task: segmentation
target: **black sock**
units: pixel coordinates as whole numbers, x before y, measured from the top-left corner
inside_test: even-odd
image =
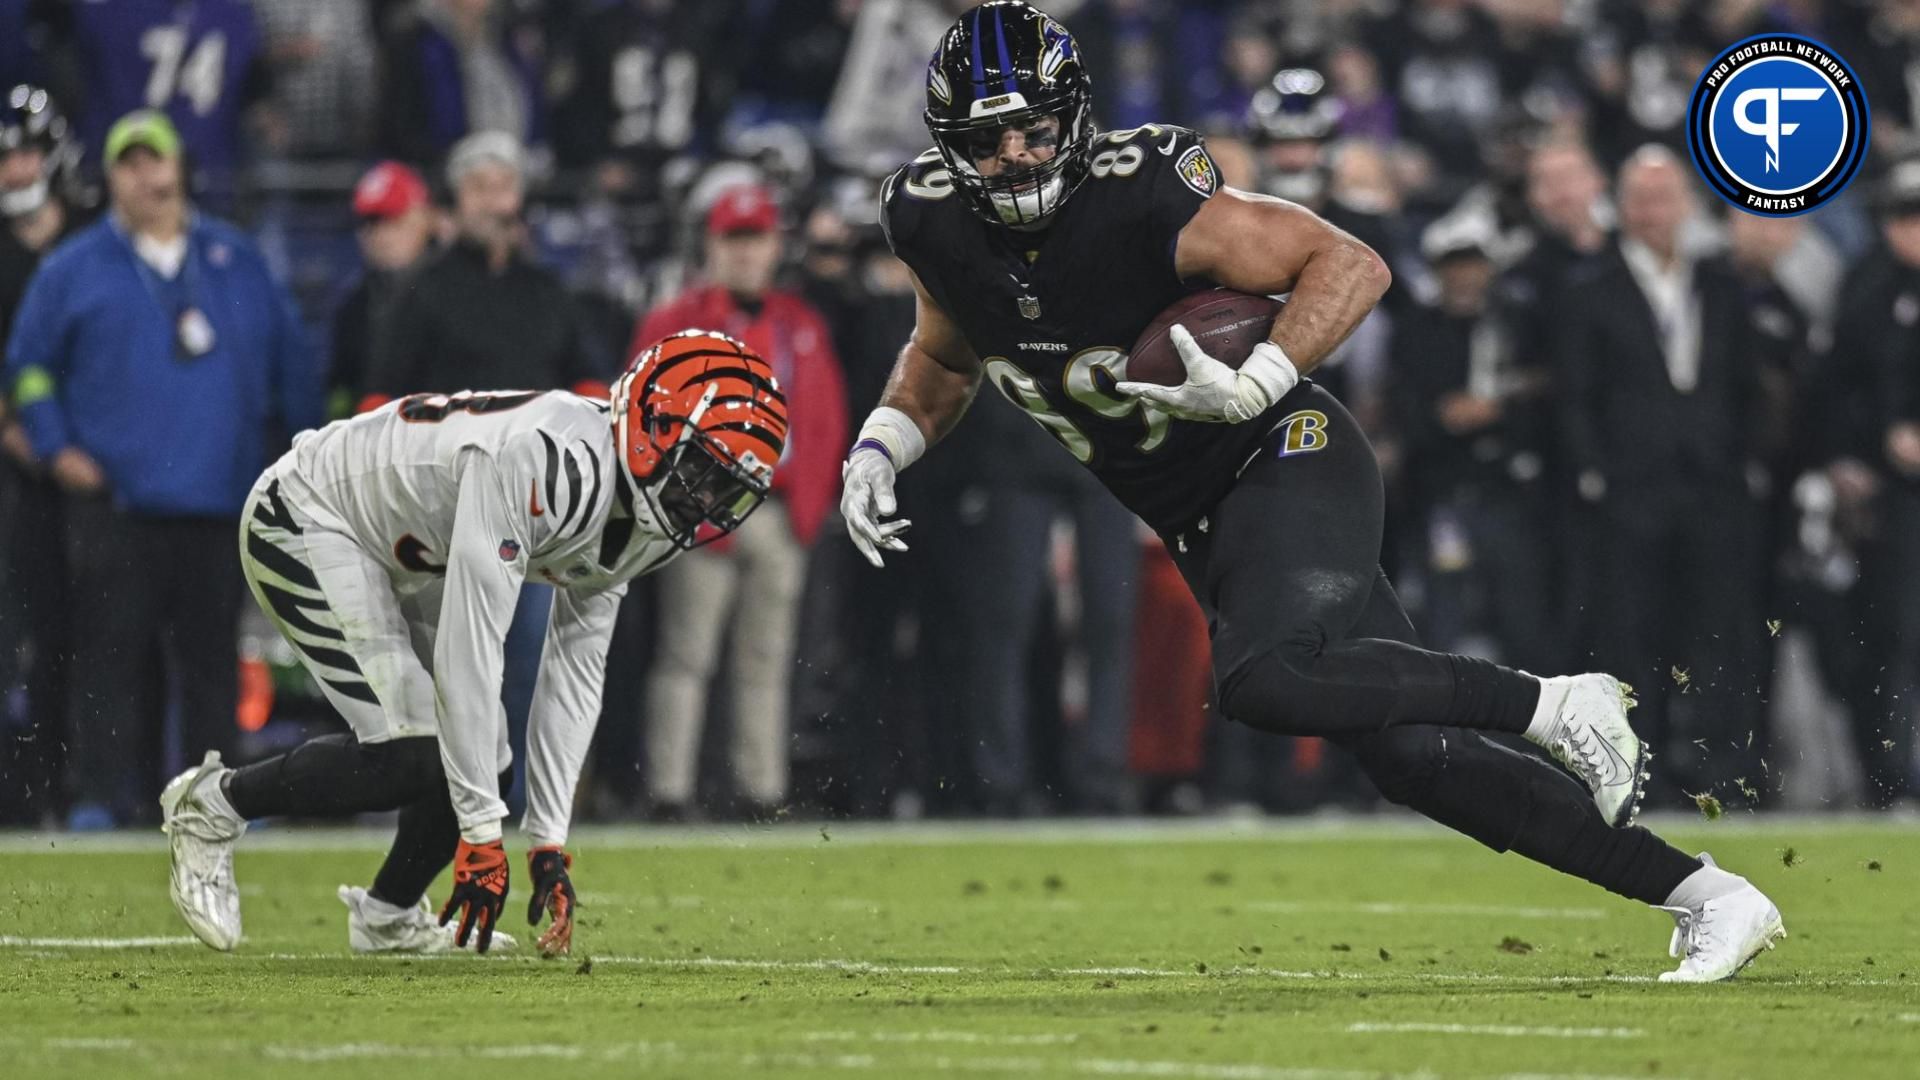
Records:
[[[369,892],[372,897],[397,907],[408,908],[417,904],[437,876],[454,859],[461,832],[449,795],[443,784],[441,789],[402,809],[394,840]],[[511,769],[499,774],[499,786],[503,799],[511,785]]]
[[[335,734],[308,741],[283,755],[233,771],[225,790],[236,812],[247,819],[284,815],[328,817],[394,809],[414,803],[430,791],[446,792],[436,740],[428,736],[365,745],[349,734]]]
[[[1582,820],[1570,836],[1553,836],[1523,831],[1512,850],[1620,895],[1651,905],[1663,904],[1679,884],[1703,865],[1699,860],[1680,851],[1644,827],[1610,828],[1596,811]]]
[[[448,794],[444,789],[402,809],[393,843],[369,891],[374,898],[401,908],[409,908],[417,904],[440,872],[452,861],[460,835],[460,829]]]
[[[1511,851],[1629,898],[1652,904],[1663,903],[1675,887],[1702,865],[1643,828],[1613,829],[1601,816],[1586,786],[1543,758],[1492,741],[1477,732],[1458,728],[1409,727],[1388,729],[1347,744],[1384,795],[1498,851]]]
[[[1651,904],[1663,904],[1679,883],[1703,865],[1699,860],[1680,851],[1642,826],[1612,828],[1601,815],[1585,785],[1538,757],[1512,752],[1533,765],[1527,780],[1526,806],[1506,847],[1514,852],[1628,898]]]
[[[1446,725],[1521,734],[1526,731],[1539,698],[1541,685],[1538,679],[1479,658],[1455,655],[1449,657],[1454,667],[1455,690]]]

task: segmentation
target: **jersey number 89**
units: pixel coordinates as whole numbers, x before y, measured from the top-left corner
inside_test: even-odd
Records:
[[[1146,401],[1119,393],[1115,385],[1126,378],[1127,353],[1113,347],[1096,347],[1081,351],[1069,360],[1061,381],[1069,398],[1098,415],[1116,420],[1138,412],[1146,431],[1134,444],[1139,453],[1151,453],[1162,445],[1168,433],[1170,415]],[[1091,462],[1094,452],[1092,442],[1076,423],[1053,407],[1037,379],[1002,357],[986,358],[983,374],[1002,394],[1052,434],[1083,464]]]

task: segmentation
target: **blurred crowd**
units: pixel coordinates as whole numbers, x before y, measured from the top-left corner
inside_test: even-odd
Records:
[[[607,820],[763,819],[796,812],[882,816],[1366,809],[1378,801],[1337,753],[1213,721],[1204,624],[1163,552],[1042,430],[992,393],[901,484],[914,549],[873,572],[847,544],[833,508],[849,426],[873,406],[913,321],[913,290],[874,220],[879,179],[928,144],[920,117],[926,58],[962,0],[0,0],[0,328],[8,402],[0,436],[0,820],[91,827],[145,822],[183,746],[259,756],[335,721],[240,588],[233,534],[243,493],[294,431],[414,392],[529,388],[598,393],[638,345],[695,324],[741,336],[773,361],[791,395],[796,431],[771,504],[732,539],[636,583],[622,613],[582,812]],[[1104,128],[1173,122],[1205,131],[1226,183],[1303,202],[1375,247],[1394,268],[1397,287],[1316,376],[1369,428],[1389,487],[1387,566],[1429,644],[1545,673],[1606,668],[1638,688],[1637,725],[1659,750],[1655,806],[1893,807],[1914,794],[1920,675],[1920,30],[1920,0],[1042,0],[1080,38]],[[1869,168],[1844,197],[1804,218],[1766,220],[1730,210],[1698,183],[1680,134],[1693,81],[1719,47],[1767,30],[1810,34],[1854,65],[1874,110]],[[508,643],[507,711],[524,718],[548,596],[529,587]]]

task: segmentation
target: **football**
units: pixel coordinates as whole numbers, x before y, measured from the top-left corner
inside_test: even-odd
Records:
[[[1224,289],[1213,289],[1189,294],[1164,309],[1143,332],[1130,350],[1126,371],[1128,380],[1175,386],[1185,381],[1185,368],[1168,334],[1174,324],[1184,325],[1207,354],[1237,370],[1258,343],[1266,338],[1274,319],[1285,304],[1281,300]]]

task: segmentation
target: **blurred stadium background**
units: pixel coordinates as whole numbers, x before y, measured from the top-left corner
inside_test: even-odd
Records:
[[[1661,750],[1654,806],[1812,809],[1911,806],[1920,657],[1920,332],[1920,0],[1047,0],[1087,52],[1103,127],[1172,122],[1204,130],[1228,183],[1305,202],[1376,247],[1396,270],[1396,288],[1323,373],[1370,429],[1390,484],[1387,564],[1430,644],[1548,672],[1607,666],[1641,690],[1641,725]],[[34,185],[44,176],[67,230],[103,212],[102,138],[117,116],[161,108],[181,134],[197,210],[241,224],[301,313],[317,409],[338,416],[400,392],[592,386],[618,370],[637,334],[692,316],[768,337],[805,385],[795,405],[844,426],[870,409],[912,321],[911,292],[874,219],[878,179],[928,144],[920,115],[926,57],[963,0],[0,0],[0,88],[31,86],[4,103],[0,327],[8,323],[48,237]],[[1204,625],[1158,546],[1025,416],[985,393],[960,429],[902,485],[916,549],[878,573],[861,564],[830,511],[842,440],[808,447],[767,533],[688,576],[643,578],[628,596],[580,815],[586,820],[1364,811],[1379,801],[1337,754],[1218,722],[1209,711]],[[81,596],[100,581],[80,556],[103,496],[57,480],[12,429],[0,477],[0,821],[81,828],[151,823],[158,786],[186,755],[195,636]],[[1750,219],[1697,188],[1675,216],[1615,186],[1619,164],[1648,142],[1676,149],[1692,82],[1718,47],[1768,29],[1814,35],[1855,66],[1873,107],[1872,158],[1865,177],[1834,205],[1792,221]],[[1625,228],[1673,229],[1691,261],[1735,299],[1700,350],[1706,375],[1611,351],[1577,329],[1613,315],[1563,284]],[[227,616],[240,619],[229,759],[247,761],[335,723],[282,642],[238,595],[236,568]],[[489,308],[543,330],[468,361],[436,331]],[[453,147],[482,130],[510,135],[467,146],[524,181],[525,199],[461,187]],[[463,292],[450,266],[464,249],[493,250],[503,220],[513,263]],[[107,638],[138,654],[133,678],[106,684],[87,654]],[[106,724],[113,750],[74,767],[74,727]],[[523,714],[530,670],[523,629],[506,696]]]

